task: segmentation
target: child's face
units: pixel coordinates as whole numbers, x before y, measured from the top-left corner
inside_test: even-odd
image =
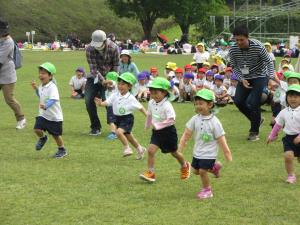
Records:
[[[225,71],[225,76],[226,78],[230,78],[232,74],[232,72],[231,71],[227,71],[226,73]]]
[[[189,84],[189,83],[191,79],[185,78],[184,77],[184,82],[185,84]]]
[[[39,69],[39,78],[42,84],[43,85],[44,85],[50,82],[51,78],[52,80],[52,76],[53,75],[49,74],[49,72],[43,69]]]
[[[213,102],[208,102],[201,99],[197,99],[194,101],[195,111],[195,112],[200,114],[203,115],[208,115],[210,114],[210,110],[213,106]]]
[[[299,79],[295,78],[289,78],[288,81],[288,86],[292,85],[293,84],[300,84]]]
[[[216,86],[218,87],[222,86],[223,82],[221,80],[217,79],[215,81]]]
[[[237,87],[238,81],[236,80],[231,80],[231,85],[235,87]]]
[[[124,95],[130,90],[131,86],[131,85],[127,83],[122,80],[121,79],[118,83],[118,89],[121,95]]]
[[[300,95],[292,93],[290,94],[288,94],[287,97],[287,101],[289,106],[294,109],[298,107],[300,104]]]
[[[197,71],[197,65],[192,65],[192,71],[195,72]]]
[[[182,77],[182,73],[178,72],[176,72],[175,75],[177,79],[181,79]]]
[[[285,67],[283,68],[282,69],[282,73],[287,72],[285,71],[289,71],[289,68]]]
[[[199,45],[200,46],[197,46],[198,51],[202,53],[204,51],[203,46]]]
[[[212,71],[214,74],[218,73],[218,68],[214,67],[213,66]]]
[[[185,69],[185,72],[188,73],[192,73],[192,69]]]
[[[209,70],[209,66],[207,65],[203,65],[203,69],[204,68],[207,70]]]
[[[76,75],[79,79],[80,78],[83,76],[83,73],[79,71],[76,71]]]
[[[126,55],[122,55],[121,57],[121,61],[124,63],[128,63],[129,59],[130,58]]]
[[[157,89],[150,88],[150,96],[154,101],[158,103],[159,102],[160,102],[164,99],[167,94],[167,93],[168,92]]]
[[[137,81],[140,83],[138,84],[144,85],[146,81],[145,79]]]
[[[206,76],[206,80],[211,81],[213,81],[213,76]]]
[[[199,72],[198,71],[197,78],[202,80],[205,76],[205,74],[201,72]]]
[[[154,77],[157,77],[158,76],[158,72],[157,71],[153,71],[152,73],[151,71],[151,75]]]

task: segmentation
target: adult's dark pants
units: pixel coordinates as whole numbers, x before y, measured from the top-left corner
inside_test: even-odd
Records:
[[[91,129],[96,130],[101,130],[101,123],[98,116],[97,111],[97,107],[94,101],[94,98],[97,97],[102,98],[102,100],[105,100],[105,90],[103,86],[100,83],[94,84],[94,79],[92,78],[88,78],[86,83],[85,90],[85,102],[87,111],[89,115],[91,125],[90,126]]]
[[[261,120],[261,108],[260,110],[261,102],[261,98],[263,91],[264,87],[266,87],[268,79],[267,77],[263,78],[258,78],[250,79],[247,81],[251,84],[249,86],[253,88],[247,88],[243,86],[242,82],[239,82],[237,86],[234,101],[235,104],[242,113],[247,117],[250,122],[251,126],[249,131],[252,132],[259,133],[259,129]]]

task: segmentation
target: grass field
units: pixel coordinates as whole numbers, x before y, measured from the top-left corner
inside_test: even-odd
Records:
[[[5,104],[2,94],[0,97],[0,221],[0,225],[92,225],[96,224],[129,225],[200,225],[204,224],[219,225],[300,225],[299,207],[300,203],[300,184],[288,185],[284,183],[286,177],[283,161],[282,145],[280,139],[270,146],[266,146],[265,139],[270,129],[269,125],[270,110],[264,113],[266,120],[261,129],[261,141],[250,143],[245,141],[249,127],[248,121],[232,105],[221,109],[218,115],[223,124],[229,145],[233,154],[233,163],[225,163],[220,151],[219,158],[225,165],[220,179],[211,179],[215,198],[205,201],[199,201],[194,197],[200,188],[200,178],[194,175],[187,181],[180,181],[179,176],[179,167],[174,159],[169,155],[157,154],[156,166],[157,182],[153,184],[144,183],[137,176],[146,169],[146,159],[137,162],[134,157],[122,158],[121,144],[117,140],[109,141],[105,139],[109,131],[105,123],[105,108],[98,109],[103,126],[103,134],[97,138],[85,135],[89,130],[89,121],[83,100],[73,100],[69,98],[70,93],[68,82],[77,66],[87,67],[84,52],[25,52],[24,57],[24,67],[18,71],[18,79],[16,97],[22,105],[28,121],[27,127],[19,132],[15,130],[15,120],[12,112]],[[64,138],[69,154],[68,158],[57,160],[50,157],[56,152],[55,142],[51,138],[41,152],[36,152],[34,146],[37,140],[32,130],[38,107],[38,100],[30,85],[30,81],[37,78],[37,66],[46,61],[53,62],[57,67],[57,79],[64,116]],[[133,57],[141,71],[155,65],[162,69],[167,61],[176,61],[180,66],[191,61],[191,56],[166,56],[141,55]],[[193,105],[189,103],[181,104],[174,103],[174,107],[177,115],[177,128],[179,136],[183,133],[185,124],[194,113]],[[141,143],[146,146],[149,142],[150,132],[143,129],[145,118],[138,111],[135,115],[136,120],[133,132]],[[190,141],[184,154],[187,159],[191,161],[193,141]],[[300,165],[295,162],[296,173],[300,174]]]

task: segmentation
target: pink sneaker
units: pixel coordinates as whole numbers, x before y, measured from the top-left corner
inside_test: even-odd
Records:
[[[288,175],[286,182],[290,184],[292,184],[296,183],[296,176],[294,175]]]
[[[197,194],[197,198],[201,200],[203,199],[212,198],[213,196],[213,194],[211,188],[204,188]]]
[[[144,153],[146,152],[146,148],[142,147],[141,147],[137,149],[137,155],[136,159],[139,160],[143,159]]]
[[[221,177],[220,176],[220,171],[222,167],[222,164],[220,162],[216,162],[213,167],[212,172],[215,176],[217,178]]]
[[[123,157],[126,157],[132,155],[133,153],[132,149],[129,147],[125,148],[124,147]]]

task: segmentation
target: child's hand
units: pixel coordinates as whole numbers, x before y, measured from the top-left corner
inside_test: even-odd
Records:
[[[39,107],[42,109],[46,110],[46,106],[44,104],[40,104]]]
[[[73,91],[71,95],[73,97],[77,96],[77,92]]]
[[[32,88],[36,90],[37,88],[36,82],[33,80],[31,83]]]
[[[94,100],[95,104],[99,106],[101,106],[102,100],[102,99],[95,97]]]
[[[269,136],[267,139],[267,144],[268,144],[272,142],[276,139],[276,138],[277,137],[273,138]]]
[[[293,141],[294,144],[297,145],[300,143],[300,136],[297,136]]]

